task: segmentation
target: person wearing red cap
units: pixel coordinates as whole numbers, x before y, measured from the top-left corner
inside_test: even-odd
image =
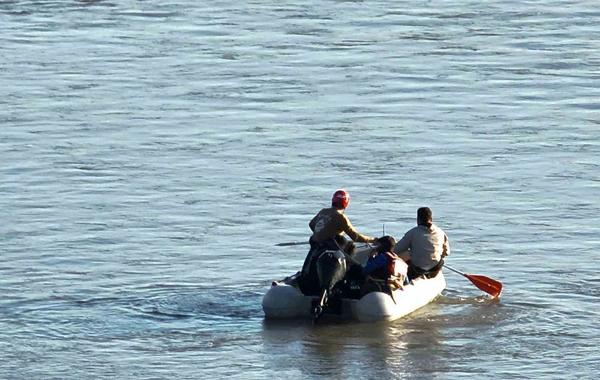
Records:
[[[320,210],[309,223],[309,227],[314,232],[310,239],[311,247],[323,244],[328,244],[332,248],[330,240],[333,240],[339,249],[351,256],[354,256],[355,247],[354,242],[376,243],[378,239],[358,233],[352,225],[348,217],[344,214],[344,210],[348,207],[350,200],[350,196],[347,191],[340,189],[335,192],[332,198],[331,207]],[[352,241],[345,239],[344,232]]]
[[[335,192],[332,198],[331,207],[322,209],[313,217],[309,223],[310,228],[313,233],[309,240],[311,247],[304,262],[301,274],[298,278],[298,285],[303,294],[308,295],[317,295],[322,291],[318,274],[317,263],[318,259],[322,253],[328,250],[332,251],[336,251],[340,250],[350,257],[350,265],[355,266],[361,266],[356,262],[352,262],[356,247],[354,242],[377,243],[377,238],[370,237],[359,233],[355,230],[347,216],[344,214],[344,210],[349,206],[350,196],[347,191],[339,189]],[[344,233],[353,240],[350,241],[343,235]]]

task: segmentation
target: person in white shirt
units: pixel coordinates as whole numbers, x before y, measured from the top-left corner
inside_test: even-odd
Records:
[[[443,266],[443,258],[450,254],[450,250],[448,238],[445,232],[433,223],[432,211],[427,207],[422,207],[417,210],[417,226],[407,231],[403,237],[394,247],[393,252],[406,261],[409,266],[408,273],[408,278],[412,280],[418,277],[423,276],[427,278],[434,277]]]

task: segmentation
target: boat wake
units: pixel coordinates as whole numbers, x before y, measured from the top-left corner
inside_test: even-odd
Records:
[[[143,300],[132,306],[133,310],[147,318],[167,319],[184,319],[189,318],[212,319],[233,319],[262,318],[262,312],[258,301],[262,294],[257,292],[236,290],[232,291],[225,289],[197,289],[184,294],[180,292],[174,293],[169,292],[163,293],[158,297]]]
[[[481,295],[474,297],[463,297],[458,295],[458,293],[450,291],[446,291],[444,295],[440,296],[436,301],[436,303],[450,305],[487,305],[500,304],[502,299],[495,297],[493,297],[487,294]]]

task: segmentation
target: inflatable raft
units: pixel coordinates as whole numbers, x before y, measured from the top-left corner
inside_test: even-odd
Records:
[[[429,279],[417,278],[401,288],[388,293],[378,291],[367,293],[359,299],[341,298],[332,301],[328,308],[324,308],[322,317],[349,319],[367,322],[382,321],[392,321],[407,315],[435,300],[445,288],[446,282],[441,270],[437,276]],[[274,282],[263,298],[262,305],[266,318],[284,318],[311,317],[311,306],[315,297],[302,295],[293,276],[281,282]],[[357,254],[358,261],[364,262],[372,250],[366,249]]]

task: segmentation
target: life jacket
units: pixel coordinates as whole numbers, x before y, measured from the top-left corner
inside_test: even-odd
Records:
[[[368,293],[375,291],[383,292],[389,294],[394,302],[395,303],[393,292],[394,290],[403,288],[403,286],[407,277],[408,267],[406,262],[393,253],[389,252],[379,253],[386,255],[388,259],[386,265],[377,268],[366,277],[366,281],[361,288],[361,297]]]
[[[403,260],[394,254],[390,252],[385,253],[391,260],[389,267],[389,272],[391,276],[400,278],[404,279],[407,275],[408,269],[408,264]]]
[[[393,253],[389,252],[379,253],[388,256],[388,264],[373,271],[370,275],[372,278],[385,279],[396,278],[401,280],[401,283],[407,275],[408,269],[408,265],[403,260]]]

